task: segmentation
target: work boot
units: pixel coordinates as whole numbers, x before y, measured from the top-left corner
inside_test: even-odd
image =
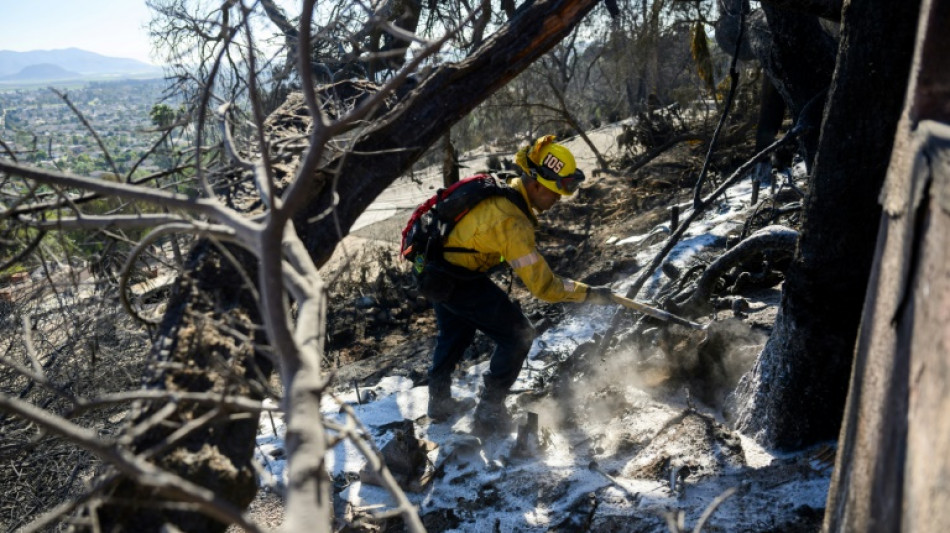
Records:
[[[464,413],[472,409],[475,405],[475,400],[471,398],[456,399],[451,397],[450,386],[450,382],[436,381],[430,380],[429,385],[429,399],[427,409],[427,414],[430,419],[437,422],[441,422]]]
[[[510,432],[512,425],[512,421],[511,416],[504,402],[504,394],[497,394],[487,393],[483,390],[474,414],[473,433],[479,436],[488,436],[494,434],[504,435]]]

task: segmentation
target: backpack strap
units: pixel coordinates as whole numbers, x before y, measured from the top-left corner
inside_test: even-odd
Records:
[[[488,198],[500,196],[505,198],[516,206],[532,221],[533,215],[529,207],[522,194],[517,190],[503,183],[498,183],[499,178],[492,176],[496,181],[496,193],[481,199],[478,203]],[[456,253],[478,253],[478,250],[464,247],[442,247],[443,253],[447,252]],[[453,222],[452,227],[460,221],[477,204],[470,206],[457,216]]]
[[[486,273],[472,271],[449,263],[444,259],[444,253],[478,253],[478,250],[465,247],[443,247],[443,241],[462,218],[483,200],[493,197],[503,197],[516,206],[533,222],[534,218],[528,203],[520,191],[511,187],[502,179],[492,174],[482,173],[464,179],[444,189],[440,189],[414,212],[402,234],[402,255],[408,259],[413,260],[414,245],[406,247],[414,231],[425,231],[424,235],[429,235],[424,244],[425,249],[420,252],[427,262],[439,264],[444,272],[453,276],[463,278]],[[428,218],[424,218],[426,213],[432,213]]]
[[[519,208],[528,218],[530,220],[534,219],[534,216],[530,208],[521,193],[517,190],[509,186],[502,189],[505,197]]]

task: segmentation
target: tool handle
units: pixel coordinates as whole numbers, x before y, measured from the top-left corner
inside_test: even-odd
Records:
[[[649,316],[665,321],[674,323],[695,329],[703,330],[707,329],[709,324],[702,324],[692,321],[657,308],[616,294],[612,294],[612,298],[615,302],[628,308]]]

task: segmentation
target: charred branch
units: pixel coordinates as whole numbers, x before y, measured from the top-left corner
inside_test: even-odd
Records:
[[[711,307],[709,300],[718,283],[730,270],[741,267],[761,255],[774,252],[790,257],[794,252],[799,235],[797,231],[783,226],[770,226],[758,231],[732,248],[708,266],[698,281],[692,293],[673,298],[671,304],[672,310],[697,315]]]
[[[667,151],[684,142],[697,141],[704,141],[707,137],[696,134],[684,134],[675,137],[669,140],[640,157],[631,165],[624,170],[628,173],[634,173]]]

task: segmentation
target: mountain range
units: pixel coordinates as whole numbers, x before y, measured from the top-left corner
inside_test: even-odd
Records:
[[[0,82],[36,82],[109,78],[161,76],[162,72],[161,68],[135,59],[111,57],[75,48],[54,50],[41,50],[22,52],[0,50]]]

